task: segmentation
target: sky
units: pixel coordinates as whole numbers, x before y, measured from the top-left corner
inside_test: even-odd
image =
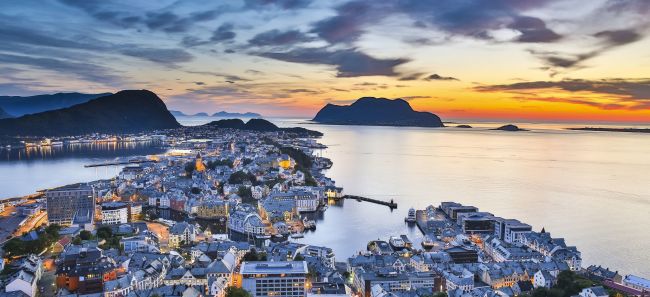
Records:
[[[417,110],[434,112],[446,120],[457,119],[531,121],[650,122],[650,0],[384,0],[380,1],[340,0],[146,1],[22,0],[0,2],[0,95],[27,95],[73,91],[89,93],[114,92],[124,89],[149,89],[158,94],[171,109],[188,113],[226,111],[239,112],[250,111],[269,116],[312,117],[325,103],[350,104],[357,98],[367,96],[405,99]]]

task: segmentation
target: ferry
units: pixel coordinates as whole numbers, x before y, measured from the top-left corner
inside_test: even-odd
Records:
[[[435,243],[435,242],[430,236],[426,235],[425,235],[422,241],[422,245],[425,249],[429,249],[434,247]]]
[[[416,212],[414,208],[410,208],[408,212],[408,214],[406,218],[405,217],[405,221],[409,223],[413,223],[416,222]]]
[[[396,251],[404,249],[406,246],[405,242],[403,241],[401,237],[395,236],[391,236],[389,240],[389,243],[394,250]]]

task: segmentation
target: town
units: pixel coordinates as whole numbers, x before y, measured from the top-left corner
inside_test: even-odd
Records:
[[[0,296],[184,296],[326,296],[401,297],[430,296],[475,297],[546,296],[561,297],[650,296],[650,280],[593,265],[584,268],[580,251],[544,229],[535,232],[531,226],[516,219],[502,218],[474,207],[454,202],[443,202],[419,210],[410,209],[404,223],[415,225],[422,233],[422,240],[399,234],[371,241],[354,255],[335,255],[332,248],[299,242],[305,232],[316,232],[317,224],[313,214],[326,211],[328,206],[348,196],[324,173],[333,163],[318,152],[324,148],[313,135],[304,131],[255,131],[202,127],[186,127],[141,137],[169,148],[166,153],[89,166],[124,166],[116,178],[53,188],[33,195],[5,200],[0,204],[3,253],[0,265]],[[392,201],[383,203],[392,209],[398,206]],[[46,145],[61,145],[45,141]]]

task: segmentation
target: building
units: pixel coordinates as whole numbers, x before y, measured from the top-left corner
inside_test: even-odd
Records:
[[[451,258],[453,262],[457,264],[468,263],[478,263],[478,252],[474,250],[458,246],[459,247],[452,247],[444,250]]]
[[[197,217],[207,219],[211,219],[228,218],[229,214],[229,203],[225,201],[205,201],[199,205],[196,213]]]
[[[650,280],[646,279],[633,275],[627,275],[623,280],[623,285],[635,289],[639,291],[650,291]]]
[[[142,209],[143,206],[142,203],[130,203],[128,208],[129,212],[129,221],[132,222],[138,221],[141,219]]]
[[[119,270],[121,269],[112,258],[103,255],[102,250],[96,247],[92,247],[70,246],[59,258],[57,265],[56,278],[56,284],[58,288],[65,288],[66,290],[80,294],[101,293],[104,289],[104,283],[116,279]]]
[[[294,191],[286,193],[280,192],[275,192],[270,195],[268,199],[280,200],[278,201],[287,200],[291,200],[295,201],[296,210],[299,212],[311,212],[316,211],[319,205],[319,199],[313,193],[302,191]]]
[[[594,287],[584,288],[579,294],[580,297],[608,297],[609,293],[601,286],[596,286]]]
[[[172,226],[169,230],[169,248],[177,248],[184,244],[188,244],[195,241],[197,232],[194,225],[190,224],[186,222],[178,222]]]
[[[91,221],[94,216],[95,202],[95,194],[93,188],[85,184],[76,184],[46,191],[46,206],[49,224],[72,225],[75,221],[86,221],[80,217],[89,218]]]
[[[232,212],[228,221],[228,226],[230,230],[238,233],[250,235],[266,235],[266,226],[263,222],[261,218],[257,213],[244,211],[242,210],[238,210],[233,212]]]
[[[115,224],[124,224],[128,223],[129,219],[129,207],[126,203],[120,202],[106,202],[101,205],[102,224],[110,225]]]
[[[36,296],[37,291],[36,290],[38,280],[34,274],[26,270],[20,270],[12,275],[9,279],[5,284],[5,292],[12,292],[19,291],[24,293],[28,296],[32,297]]]
[[[240,269],[241,284],[242,288],[246,290],[254,297],[263,296],[296,297],[306,296],[307,288],[307,283],[306,276],[308,272],[307,262],[303,261],[289,261],[269,262],[266,261],[262,262],[243,262]]]

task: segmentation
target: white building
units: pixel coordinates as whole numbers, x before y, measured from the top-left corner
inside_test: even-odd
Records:
[[[608,297],[609,293],[601,286],[598,286],[594,287],[584,288],[579,294],[580,297]]]
[[[194,242],[196,238],[197,231],[194,226],[186,222],[178,222],[171,227],[169,231],[169,248],[178,248],[182,243],[187,244]]]
[[[5,291],[8,292],[21,291],[31,297],[36,296],[37,278],[34,274],[24,269],[22,269],[15,273],[9,280],[6,284]]]
[[[533,276],[533,284],[534,288],[538,288],[542,287],[546,288],[550,288],[554,285],[555,281],[555,277],[552,276],[549,271],[543,270],[538,270]]]
[[[288,261],[268,262],[243,262],[240,269],[240,274],[242,278],[242,288],[246,290],[253,296],[291,296],[295,297],[306,296],[306,276],[308,272],[307,262],[303,261]]]
[[[281,200],[294,200],[296,204],[296,208],[298,212],[311,212],[316,211],[319,205],[319,200],[317,196],[312,193],[304,191],[292,191],[287,193],[279,192],[275,192],[270,195],[270,199]]]
[[[623,280],[623,285],[635,289],[639,291],[650,291],[650,280],[633,275],[627,275]]]
[[[109,202],[101,204],[102,223],[107,225],[116,224],[124,224],[128,223],[129,219],[129,207],[126,203],[118,202]]]

